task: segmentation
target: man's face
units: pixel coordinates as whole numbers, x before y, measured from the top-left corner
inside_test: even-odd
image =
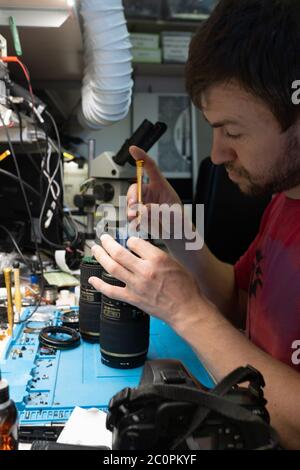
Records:
[[[266,193],[275,193],[289,190],[296,187],[300,184],[300,148],[298,138],[299,133],[298,123],[283,133],[277,120],[267,106],[252,95],[241,89],[237,84],[232,84],[214,86],[207,90],[201,97],[201,107],[205,118],[213,128],[213,143],[211,157],[214,164],[224,164],[230,179],[237,184],[242,192],[251,195],[260,195]]]

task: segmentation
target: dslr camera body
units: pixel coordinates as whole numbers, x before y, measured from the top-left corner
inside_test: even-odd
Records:
[[[106,426],[113,434],[112,450],[233,450],[252,449],[268,450],[278,448],[278,441],[276,433],[271,427],[263,392],[264,380],[261,374],[250,366],[237,368],[210,391],[192,376],[179,360],[155,360],[146,362],[140,383],[137,388],[125,388],[110,400]],[[247,387],[239,385],[249,382]]]

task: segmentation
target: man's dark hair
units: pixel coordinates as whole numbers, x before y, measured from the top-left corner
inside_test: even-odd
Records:
[[[259,98],[267,105],[279,122],[284,131],[294,124],[298,116],[299,108],[292,103],[292,85],[295,80],[300,80],[300,0],[221,0],[209,18],[200,28],[192,40],[186,70],[186,84],[187,90],[196,106],[201,107],[201,94],[211,86],[229,82],[233,80],[238,82],[241,88]]]

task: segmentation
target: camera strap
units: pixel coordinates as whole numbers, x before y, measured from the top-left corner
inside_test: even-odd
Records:
[[[184,434],[178,438],[172,446],[172,450],[176,449],[178,445],[194,433],[197,429],[205,420],[212,411],[220,414],[234,421],[238,421],[261,427],[264,432],[271,438],[270,444],[259,448],[260,450],[273,449],[278,443],[278,437],[274,430],[261,418],[245,408],[234,403],[224,396],[235,386],[244,382],[249,381],[249,390],[264,402],[262,388],[264,385],[263,376],[250,366],[237,368],[222,380],[212,391],[206,392],[190,387],[182,385],[160,384],[142,387],[130,390],[130,397],[126,397],[131,401],[149,399],[156,397],[159,399],[164,398],[173,401],[188,402],[199,406],[197,410],[191,424]]]
[[[213,395],[224,396],[234,387],[247,381],[249,382],[249,391],[265,405],[266,401],[263,396],[263,388],[265,387],[265,383],[262,374],[250,365],[245,366],[247,367],[240,367],[234,370],[230,373],[221,381],[217,384],[211,392]],[[211,411],[210,408],[200,407],[196,412],[190,427],[183,437],[175,444],[175,448],[185,439],[195,431],[198,427],[208,416]],[[243,411],[245,409],[240,407]]]

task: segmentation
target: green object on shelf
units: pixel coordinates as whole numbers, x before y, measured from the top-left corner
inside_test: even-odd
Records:
[[[22,50],[19,35],[17,27],[13,16],[10,16],[9,19],[9,23],[13,39],[14,46],[15,50],[17,56],[22,56]]]

